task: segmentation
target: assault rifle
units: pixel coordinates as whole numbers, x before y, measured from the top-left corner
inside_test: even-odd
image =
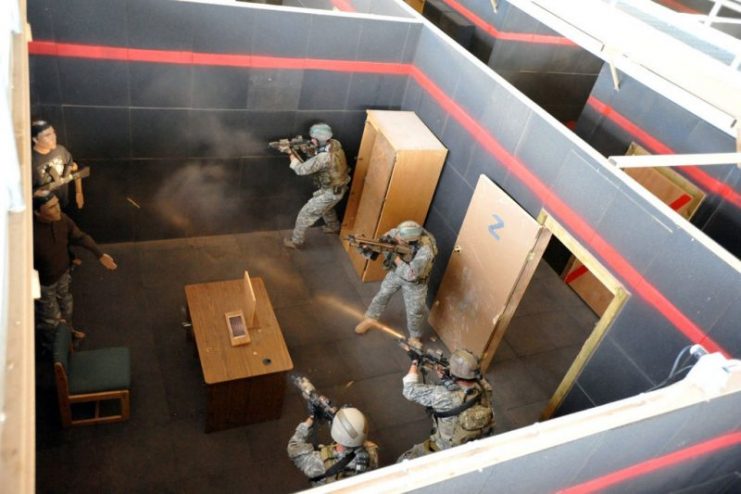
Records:
[[[39,191],[52,191],[64,185],[73,181],[79,180],[90,176],[90,167],[85,167],[64,177],[60,177],[56,180],[40,186],[34,189],[34,192]]]
[[[385,268],[392,269],[395,255],[399,255],[403,261],[408,263],[412,260],[414,252],[412,247],[397,243],[393,238],[385,236],[377,240],[368,239],[350,234],[344,240],[348,241],[349,245],[356,248],[363,256],[371,260],[376,260],[380,254],[384,254],[384,259],[383,263]]]
[[[424,379],[426,369],[440,371],[442,375],[441,381],[446,382],[452,380],[449,370],[449,362],[447,358],[443,356],[442,351],[438,350],[425,349],[420,343],[414,343],[409,341],[409,339],[400,338],[398,341],[399,346],[404,350],[412,361],[416,361]]]
[[[281,152],[289,154],[293,156],[301,162],[303,162],[307,159],[316,155],[316,147],[310,139],[304,139],[302,135],[295,136],[297,137],[280,139],[276,141],[269,142],[268,146]]]
[[[331,402],[331,400],[325,396],[318,393],[313,385],[306,376],[295,374],[290,376],[290,378],[294,385],[300,390],[302,397],[306,400],[309,411],[311,415],[315,420],[324,421],[331,423],[338,410]]]

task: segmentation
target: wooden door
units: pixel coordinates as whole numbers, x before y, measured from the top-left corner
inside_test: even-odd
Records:
[[[450,350],[465,348],[482,357],[482,369],[488,366],[516,307],[539,261],[550,234],[534,219],[488,178],[482,175],[479,180],[457,239],[430,315],[430,323]]]
[[[390,178],[393,170],[397,152],[384,134],[378,133],[374,140],[364,181],[362,194],[360,198],[353,228],[353,234],[367,238],[376,238],[379,217],[386,195]],[[355,269],[364,281],[366,280],[365,274],[367,266],[370,262],[353,248],[348,251],[352,263]],[[380,257],[375,263],[381,264]]]

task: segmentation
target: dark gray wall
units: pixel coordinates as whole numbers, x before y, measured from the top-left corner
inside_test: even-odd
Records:
[[[352,161],[358,147],[367,108],[398,109],[407,80],[406,76],[311,70],[292,70],[103,60],[47,56],[31,56],[32,114],[49,119],[59,132],[59,138],[80,164],[92,166],[92,177],[86,180],[87,206],[81,211],[71,211],[80,224],[100,242],[127,241],[291,228],[297,212],[313,190],[311,179],[295,177],[288,167],[286,158],[267,148],[267,141],[307,132],[309,125],[323,119],[332,125]],[[34,0],[29,3],[29,17],[35,40],[206,54],[251,54],[264,56],[398,62],[411,60],[419,25],[389,20],[370,20],[320,12],[309,14],[236,5],[232,7],[163,0],[102,0],[97,2]]]
[[[738,437],[741,420],[738,410],[741,405],[741,392],[730,395],[593,435],[544,450],[427,487],[412,492],[436,493],[465,492],[471,494],[494,492],[504,492],[509,494],[559,492],[573,487],[575,492],[644,493],[651,494],[659,492],[688,493],[735,493],[741,491],[741,442]],[[593,490],[579,488],[583,483],[648,462],[654,460],[655,470],[628,471],[625,475],[617,475],[617,483]],[[685,460],[675,464],[666,464],[666,459],[675,453],[685,454]],[[702,447],[707,447],[707,451],[701,452]]]
[[[427,29],[423,30],[413,63],[480,126],[485,135],[479,139],[493,138],[505,153],[492,154],[451,115],[451,106],[418,84],[411,84],[404,97],[402,108],[415,111],[450,151],[425,225],[436,235],[441,253],[432,276],[432,297],[440,281],[479,174],[484,174],[495,182],[534,217],[545,207],[615,274],[632,294],[559,410],[560,415],[645,391],[664,379],[677,353],[692,340],[679,330],[683,323],[660,312],[677,308],[703,332],[733,355],[741,352],[741,340],[736,321],[741,320],[741,281],[736,266],[716,255],[639,192],[628,184],[622,174],[606,164],[596,152],[497,76],[456,55],[451,43]],[[599,236],[583,237],[573,228],[583,221]],[[657,289],[664,301],[644,290],[648,284]],[[523,170],[533,175],[523,179]]]
[[[609,70],[606,66],[602,71],[592,92],[591,98],[578,122],[576,132],[597,150],[606,156],[613,155],[623,155],[632,141],[638,142],[654,154],[678,153],[683,154],[722,152],[736,152],[736,139],[704,121],[695,115],[622,73],[620,75],[620,88],[615,90]],[[712,187],[692,176],[688,170],[682,167],[676,167],[678,172],[706,192],[707,196],[691,222],[737,257],[741,257],[741,203],[717,193]],[[737,199],[741,196],[741,169],[732,164],[727,165],[694,167],[696,172],[721,187],[727,187]],[[614,117],[615,112],[629,121],[631,126],[621,126]],[[600,109],[601,105],[606,105],[613,111],[608,116]],[[657,147],[654,139],[667,148]]]
[[[548,112],[562,122],[575,122],[579,117],[602,65],[603,61],[577,45],[550,44],[527,36],[532,35],[543,35],[563,39],[560,35],[505,1],[497,2],[498,8],[495,12],[489,0],[471,0],[462,5],[469,11],[464,13],[446,0],[427,0],[424,7],[424,16],[474,55],[493,69]]]
[[[579,116],[603,63],[603,61],[577,45],[566,46],[543,43],[497,39],[487,64],[561,122],[575,121]],[[493,20],[493,24],[499,31],[507,33],[528,33],[561,37],[549,28],[505,1],[501,1],[499,9]],[[489,2],[485,0],[476,0],[475,4],[481,5],[484,10]]]

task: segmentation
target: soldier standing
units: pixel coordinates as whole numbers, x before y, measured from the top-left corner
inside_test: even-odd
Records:
[[[494,417],[491,401],[491,385],[480,375],[478,359],[468,350],[456,350],[450,357],[450,379],[444,379],[442,384],[421,384],[416,360],[412,364],[408,373],[403,379],[403,396],[409,400],[429,408],[433,418],[433,430],[431,436],[422,443],[417,444],[400,456],[397,462],[422,456],[490,435],[494,425]],[[443,378],[442,372],[438,368],[438,377]]]
[[[320,445],[318,450],[307,441],[314,426],[314,418],[310,417],[298,425],[293,436],[289,440],[287,448],[288,456],[301,471],[309,478],[313,485],[321,485],[352,476],[374,469],[378,467],[378,448],[376,444],[366,440],[368,427],[366,418],[357,408],[342,408],[336,413],[332,423],[330,434],[335,442],[327,446]]]
[[[333,134],[330,126],[325,123],[318,123],[310,127],[309,134],[316,148],[316,155],[301,163],[294,154],[291,154],[290,168],[298,175],[314,175],[314,180],[318,188],[313,194],[312,198],[304,205],[298,214],[291,238],[284,238],[283,242],[286,247],[295,249],[300,248],[304,244],[306,230],[316,222],[319,218],[323,218],[325,224],[321,229],[326,233],[339,233],[340,225],[334,206],[341,201],[347,191],[350,180],[349,170],[344,151],[339,141],[332,139]]]
[[[72,261],[69,249],[71,245],[82,247],[94,254],[99,261],[106,269],[115,270],[117,265],[111,256],[103,252],[91,237],[79,229],[73,221],[61,211],[58,198],[47,190],[34,193],[33,208],[34,268],[38,271],[41,288],[41,296],[35,303],[35,318],[42,350],[50,350],[59,324],[65,322],[70,326],[73,338],[80,339],[85,338],[85,333],[72,327],[73,298],[70,289],[71,280],[70,269]]]
[[[363,334],[374,325],[386,307],[391,297],[400,289],[402,290],[407,320],[407,328],[411,344],[419,344],[422,333],[422,325],[426,307],[427,285],[434,261],[438,252],[435,239],[430,233],[417,223],[413,221],[404,221],[384,235],[400,244],[410,246],[413,252],[411,261],[405,262],[396,254],[393,260],[392,267],[386,275],[378,292],[373,299],[366,312],[365,317],[355,328],[356,334]]]

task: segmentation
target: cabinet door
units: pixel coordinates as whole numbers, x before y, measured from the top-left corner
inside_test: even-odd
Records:
[[[380,214],[386,195],[396,156],[395,150],[384,134],[380,133],[376,137],[370,156],[362,194],[359,203],[353,231],[355,235],[371,238],[375,238]],[[366,264],[377,264],[381,267],[381,258],[372,262],[368,261],[355,250],[351,249],[349,253],[354,267],[365,282]]]

